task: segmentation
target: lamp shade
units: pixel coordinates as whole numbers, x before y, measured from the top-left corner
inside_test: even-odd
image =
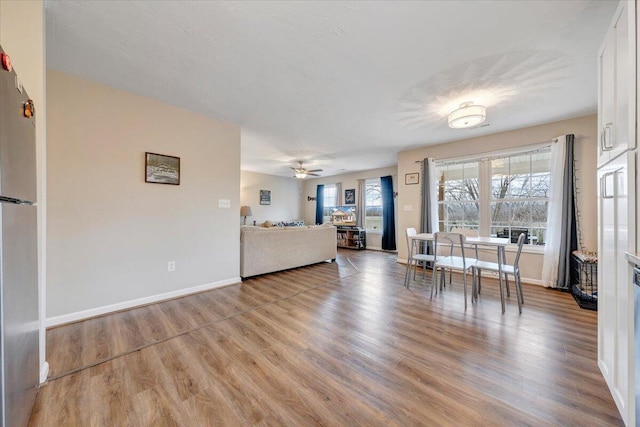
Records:
[[[248,216],[252,216],[251,206],[241,206],[240,215],[245,217]]]
[[[480,105],[475,105],[471,102],[460,104],[460,107],[449,114],[448,119],[448,126],[455,129],[472,127],[484,122],[486,115],[486,110],[484,106]]]

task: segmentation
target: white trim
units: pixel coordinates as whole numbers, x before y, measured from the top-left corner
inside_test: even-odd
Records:
[[[42,73],[43,85],[42,101],[43,105],[39,106],[39,114],[42,119],[38,125],[42,127],[40,144],[37,148],[37,156],[40,156],[37,162],[39,165],[39,192],[37,201],[38,205],[37,223],[38,231],[38,269],[39,273],[38,280],[38,303],[39,339],[39,364],[44,368],[46,367],[45,375],[43,380],[41,369],[41,382],[45,382],[48,374],[49,365],[46,361],[46,330],[45,321],[46,317],[47,249],[47,134],[47,122],[46,118],[47,104],[47,81],[46,77],[47,71],[46,60],[47,60],[46,37],[46,8],[43,3],[42,10],[42,43],[43,65]]]
[[[232,278],[178,290],[118,303],[62,315],[52,317],[46,319],[46,327],[51,327],[74,322],[110,313],[124,310],[140,306],[162,301],[184,296],[195,293],[239,283],[241,282],[241,277]]]
[[[41,366],[40,373],[40,377],[39,379],[41,384],[47,381],[48,376],[49,372],[49,364],[45,360]]]

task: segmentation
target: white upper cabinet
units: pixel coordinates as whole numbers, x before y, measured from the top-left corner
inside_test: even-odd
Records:
[[[622,1],[616,12],[611,26],[599,51],[598,62],[598,168],[628,150],[636,147],[634,131],[631,127],[635,125],[635,94],[635,63],[636,58],[635,21],[636,15],[634,2]]]

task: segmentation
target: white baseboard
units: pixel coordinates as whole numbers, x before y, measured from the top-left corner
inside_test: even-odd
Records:
[[[47,379],[49,371],[49,366],[48,362],[45,361],[42,365],[40,371],[40,384],[44,383]]]
[[[51,327],[82,320],[110,313],[124,310],[166,300],[184,296],[195,293],[235,284],[241,282],[241,277],[232,278],[178,290],[137,299],[71,313],[47,318],[45,323],[46,327]]]

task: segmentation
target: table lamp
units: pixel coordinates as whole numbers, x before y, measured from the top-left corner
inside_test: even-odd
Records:
[[[252,216],[251,206],[241,206],[240,215],[244,217],[243,221],[243,225],[246,225],[246,220],[247,216]]]

